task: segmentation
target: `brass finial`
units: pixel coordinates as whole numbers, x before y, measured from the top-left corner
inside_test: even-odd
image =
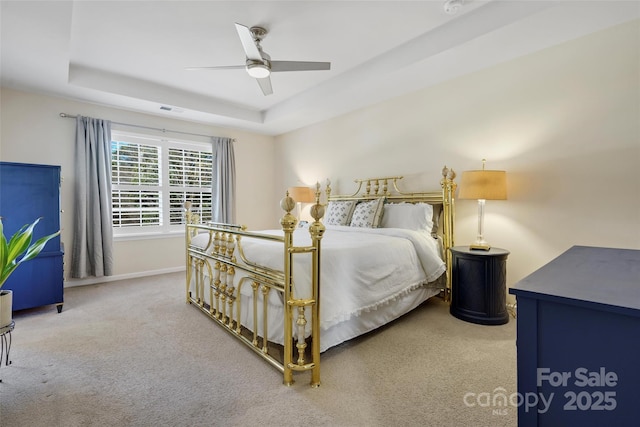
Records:
[[[283,210],[288,213],[289,213],[294,209],[296,205],[295,204],[296,202],[290,197],[289,192],[287,189],[285,198],[284,198],[280,201],[280,205]]]

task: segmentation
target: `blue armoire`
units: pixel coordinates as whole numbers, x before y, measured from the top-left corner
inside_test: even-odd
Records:
[[[41,218],[34,230],[33,241],[60,230],[60,166],[0,162],[0,210],[6,238],[8,239],[23,226]],[[59,235],[48,242],[42,252],[34,259],[21,264],[4,284],[3,289],[13,290],[13,311],[55,304],[59,313],[62,309],[64,280],[63,275],[63,251]]]

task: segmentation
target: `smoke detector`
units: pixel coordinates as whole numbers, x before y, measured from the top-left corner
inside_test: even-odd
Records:
[[[452,15],[456,14],[463,6],[465,2],[465,0],[449,0],[444,3],[443,8],[445,12],[446,13]]]

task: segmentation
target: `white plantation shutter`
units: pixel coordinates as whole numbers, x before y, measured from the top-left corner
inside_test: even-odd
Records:
[[[119,190],[113,190],[113,227],[150,226],[161,225],[162,221],[162,216],[160,198],[160,191]]]
[[[154,232],[168,232],[182,229],[184,218],[183,204],[187,200],[191,201],[193,208],[204,221],[211,220],[211,184],[212,150],[210,144],[161,139],[153,137],[114,132],[112,139],[112,203],[114,232],[121,235]]]
[[[113,227],[133,227],[158,226],[162,224],[162,219],[160,159],[161,147],[121,141],[112,141],[112,199]]]
[[[198,150],[170,147],[168,151],[169,175],[170,224],[183,224],[183,203],[187,200],[192,202],[192,206],[200,215],[203,221],[211,221],[211,178],[212,156],[211,151],[205,152]]]

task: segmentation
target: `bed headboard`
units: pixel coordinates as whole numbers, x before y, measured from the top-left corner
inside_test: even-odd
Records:
[[[384,197],[386,203],[428,203],[434,206],[434,223],[438,223],[443,235],[452,238],[447,247],[453,246],[453,229],[454,195],[457,185],[455,181],[456,174],[454,170],[445,166],[442,171],[442,178],[440,182],[440,189],[436,190],[420,192],[404,192],[399,189],[398,181],[402,180],[403,176],[396,176],[376,178],[358,179],[354,180],[358,187],[353,194],[333,195],[329,180],[326,189],[327,201],[365,201]]]
[[[454,170],[445,166],[442,170],[442,177],[440,181],[440,189],[421,192],[404,192],[399,189],[398,182],[404,178],[400,176],[395,176],[376,178],[358,179],[354,182],[359,185],[354,193],[345,195],[333,195],[329,181],[326,188],[327,202],[336,201],[366,201],[375,199],[384,198],[385,203],[428,203],[433,205],[433,221],[437,228],[437,234],[442,238],[443,254],[447,267],[447,289],[450,289],[451,265],[451,254],[449,249],[454,246],[454,235],[455,203],[454,196],[457,185],[455,181],[456,174]]]

